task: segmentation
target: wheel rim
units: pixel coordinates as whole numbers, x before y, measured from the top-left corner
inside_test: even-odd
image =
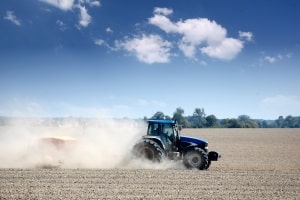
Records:
[[[202,159],[200,155],[196,153],[193,153],[189,155],[188,163],[193,167],[197,167],[200,166],[200,165],[202,161]]]

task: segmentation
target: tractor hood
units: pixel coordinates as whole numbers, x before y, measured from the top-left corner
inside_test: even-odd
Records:
[[[180,136],[180,143],[192,143],[197,145],[198,146],[207,146],[208,144],[209,143],[205,140],[200,138],[191,137],[187,136]]]

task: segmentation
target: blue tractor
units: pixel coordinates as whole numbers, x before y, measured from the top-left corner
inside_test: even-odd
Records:
[[[204,140],[197,138],[179,135],[181,128],[176,121],[172,120],[148,120],[148,126],[147,135],[143,136],[141,140],[136,143],[133,148],[133,153],[136,157],[149,160],[155,162],[160,162],[165,159],[176,160],[182,160],[185,167],[188,168],[195,168],[200,170],[204,170],[209,168],[211,161],[217,161],[220,157],[220,153],[213,151],[208,152],[208,142]]]

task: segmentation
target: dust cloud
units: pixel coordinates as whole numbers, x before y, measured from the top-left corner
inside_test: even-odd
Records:
[[[102,169],[119,168],[143,168],[156,169],[177,168],[177,164],[170,162],[155,164],[142,160],[134,159],[131,154],[131,150],[136,141],[142,137],[146,132],[146,124],[143,120],[117,119],[87,119],[73,118],[53,119],[28,118],[24,119],[11,119],[4,124],[0,126],[0,168],[51,168],[55,167],[68,168],[98,168]]]

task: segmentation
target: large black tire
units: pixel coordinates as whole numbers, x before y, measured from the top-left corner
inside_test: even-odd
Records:
[[[161,162],[163,159],[165,155],[163,150],[157,143],[152,140],[146,139],[145,139],[140,142],[136,144],[133,148],[132,152],[134,156],[141,159],[145,159],[149,160],[153,162]]]
[[[208,165],[204,168],[207,170],[211,164],[211,160],[208,160]]]
[[[200,170],[208,169],[209,165],[208,154],[203,149],[196,147],[192,149],[185,153],[183,160],[183,164],[187,167],[185,168],[193,169],[191,168],[196,168]]]

